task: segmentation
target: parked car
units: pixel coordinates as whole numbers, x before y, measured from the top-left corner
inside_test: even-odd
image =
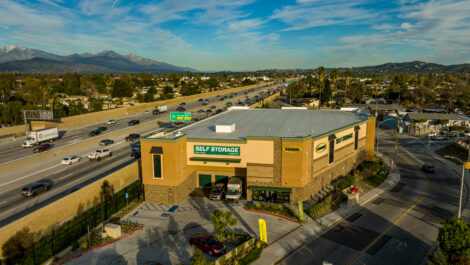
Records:
[[[102,139],[104,140],[100,141],[99,145],[104,146],[111,145],[109,144],[114,144],[114,141],[109,139]]]
[[[26,186],[22,188],[21,194],[26,197],[32,197],[44,191],[50,190],[49,189],[50,187],[45,183],[31,183],[33,184],[26,185]]]
[[[128,142],[138,140],[140,137],[140,135],[136,133],[133,133],[129,134],[129,135],[125,137],[125,140]]]
[[[178,105],[182,106],[186,105],[186,102],[182,102]]]
[[[92,130],[89,134],[89,136],[95,136],[100,134],[101,132],[101,130],[95,129],[96,130]]]
[[[136,150],[132,151],[132,152],[130,156],[135,159],[137,159],[141,157],[141,151],[139,150]]]
[[[223,200],[223,199],[225,192],[225,184],[223,183],[216,183],[211,190],[209,195],[209,199],[214,200]]]
[[[34,153],[38,153],[49,150],[52,148],[52,145],[48,144],[44,144],[34,147],[33,151]]]
[[[131,126],[139,124],[141,122],[138,120],[131,120],[128,122],[128,126]]]
[[[189,244],[198,248],[204,252],[208,253],[210,255],[220,255],[225,254],[226,250],[226,248],[223,243],[217,240],[214,236],[207,234],[198,234],[191,236],[189,240]]]
[[[61,164],[69,165],[80,162],[82,159],[82,157],[80,156],[73,155],[75,156],[69,156],[64,158],[61,162]]]
[[[206,101],[202,103],[202,106],[204,106],[208,105],[208,102]]]
[[[207,108],[206,113],[209,113],[213,111],[210,109],[208,109]]]
[[[109,120],[105,123],[108,125],[112,125],[116,124],[116,120],[112,119]]]
[[[199,98],[198,101],[203,101],[203,99],[201,98]]]
[[[108,130],[107,129],[107,127],[103,126],[101,126],[96,129],[99,130],[101,132]]]
[[[223,109],[218,109],[214,112],[217,114],[220,113],[224,111]]]
[[[435,167],[431,165],[426,164],[422,166],[422,170],[427,173],[434,173],[435,171]]]

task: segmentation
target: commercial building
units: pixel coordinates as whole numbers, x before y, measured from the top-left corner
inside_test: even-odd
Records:
[[[357,111],[290,109],[233,109],[189,126],[170,134],[157,134],[141,139],[141,152],[142,176],[147,202],[177,204],[198,187],[207,187],[217,182],[223,182],[234,176],[241,178],[244,182],[247,200],[282,202],[293,202],[307,200],[340,176],[344,175],[365,159],[374,159],[375,118],[368,117],[367,113]]]

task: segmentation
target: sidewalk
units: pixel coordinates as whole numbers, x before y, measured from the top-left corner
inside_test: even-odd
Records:
[[[283,258],[302,246],[314,240],[331,227],[359,210],[361,208],[357,206],[353,208],[342,207],[334,212],[327,215],[317,220],[313,220],[307,215],[305,215],[307,223],[304,225],[275,241],[270,244],[262,253],[256,262],[252,263],[255,265],[271,265]],[[392,188],[400,179],[400,174],[398,170],[392,170],[387,180],[376,188],[359,197],[359,205],[362,206],[366,204],[384,192]],[[269,230],[268,232],[268,239],[269,237]]]

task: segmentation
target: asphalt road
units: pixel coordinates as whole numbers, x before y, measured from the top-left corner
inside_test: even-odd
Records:
[[[401,174],[401,181],[394,187],[363,207],[359,208],[357,212],[330,229],[320,237],[306,244],[277,263],[279,264],[321,264],[325,261],[334,264],[421,264],[425,259],[428,252],[434,245],[440,224],[444,218],[457,215],[459,187],[459,174],[428,155],[424,139],[402,134],[399,141],[399,152],[397,156],[397,164]],[[394,159],[395,145],[394,136],[389,132],[380,134],[379,150]],[[434,164],[437,168],[436,173],[430,174],[422,172],[419,168],[425,163]],[[430,146],[431,150],[444,146],[445,142],[433,142]],[[468,204],[468,188],[464,190],[464,207]]]
[[[131,151],[130,144],[124,141],[125,134],[114,139],[115,144],[107,147],[113,151],[113,157],[97,162],[89,162],[85,156],[99,147],[97,146],[82,146],[78,144],[71,155],[79,155],[84,158],[79,164],[71,165],[60,165],[60,161],[63,157],[54,155],[54,157],[38,161],[37,163],[26,165],[20,169],[16,169],[0,175],[0,227],[10,223],[70,193],[72,189],[86,185],[132,162],[130,155]],[[109,126],[105,134],[113,132],[127,127],[127,121],[131,119],[140,119],[142,125],[155,122],[152,132],[157,128],[164,131],[171,131],[184,126],[175,126],[169,123],[157,123],[158,120],[168,117],[171,111],[176,109],[179,105],[171,105],[166,113],[158,115],[146,114],[140,114],[118,120],[118,125]],[[55,147],[47,152],[53,152],[66,144],[75,144],[88,139],[88,132],[99,125],[76,128],[72,133],[66,133],[63,138],[55,142]],[[221,101],[219,97],[210,97],[208,106],[202,106],[200,101],[186,102],[185,107],[187,111],[196,111],[200,109],[207,109],[214,104],[219,108],[225,105],[228,100],[235,104],[237,98],[243,99],[247,96],[243,92],[237,92],[233,99]],[[20,191],[23,186],[38,181],[44,181],[52,184],[52,189],[33,198],[23,198]],[[26,155],[32,153],[31,149],[23,149],[16,143],[1,144],[0,148],[6,147],[13,148],[9,153],[17,159],[14,153],[19,152]],[[247,95],[251,98],[268,88],[262,87]],[[205,113],[195,113],[193,117],[199,117],[204,118],[210,116]],[[139,131],[139,126],[134,126],[137,133],[148,133],[148,131]],[[260,99],[269,96],[264,92]],[[6,157],[2,152],[3,157]]]
[[[116,117],[117,123],[114,125],[106,125],[105,121],[91,125],[84,125],[79,127],[69,128],[64,128],[59,130],[59,140],[53,142],[55,149],[63,146],[72,144],[89,139],[88,133],[100,126],[105,126],[109,129],[105,133],[113,132],[128,127],[128,120],[137,119],[142,123],[148,121],[161,119],[169,116],[169,112],[175,111],[179,104],[168,105],[168,109],[167,113],[157,115],[140,113],[127,115],[125,118]],[[0,165],[26,157],[35,155],[32,150],[32,148],[22,148],[21,145],[25,137],[20,137],[14,142],[8,142],[0,143],[1,152],[0,153]],[[209,100],[207,106],[202,106],[198,100],[188,101],[184,107],[188,110],[192,109],[195,111],[202,109],[206,110],[212,105],[221,103],[220,97],[213,96],[208,98]],[[256,88],[254,92],[250,93],[250,98],[254,98],[254,95],[268,88],[262,87]],[[239,91],[235,97],[239,97],[244,98],[244,94],[245,90]],[[204,94],[201,94],[201,98],[205,99]],[[224,95],[230,95],[230,93],[225,93]],[[224,101],[224,102],[228,101],[233,99],[229,99]],[[156,107],[159,102],[155,102]]]

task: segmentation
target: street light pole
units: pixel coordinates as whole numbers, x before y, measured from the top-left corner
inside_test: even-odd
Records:
[[[462,217],[461,216],[462,201],[463,193],[463,187],[465,172],[465,162],[458,158],[454,156],[452,156],[447,155],[444,157],[451,158],[457,160],[462,163],[462,170],[461,179],[460,194],[459,199],[458,214],[458,218]],[[470,150],[469,153],[470,155]]]

